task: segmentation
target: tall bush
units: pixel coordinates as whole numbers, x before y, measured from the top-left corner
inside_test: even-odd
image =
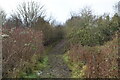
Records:
[[[78,64],[82,63],[87,66],[83,73],[84,73],[84,76],[82,77],[89,78],[114,78],[118,77],[118,60],[117,62],[118,56],[118,41],[116,37],[113,41],[108,42],[104,45],[103,46],[89,47],[78,45],[74,45],[74,46],[72,45],[70,49],[69,54],[70,61],[76,64],[80,63]],[[79,66],[78,68],[79,72],[81,68],[79,70]]]
[[[23,68],[25,66],[25,62],[30,62],[32,56],[35,55],[42,55],[42,52],[44,48],[42,42],[43,41],[42,38],[43,38],[42,33],[41,31],[36,31],[30,28],[20,28],[22,27],[16,28],[17,27],[13,28],[5,28],[4,26],[3,31],[3,42],[2,40],[3,44],[3,50],[2,48],[3,54],[3,77],[16,77],[17,73],[15,72],[19,72],[19,70]]]

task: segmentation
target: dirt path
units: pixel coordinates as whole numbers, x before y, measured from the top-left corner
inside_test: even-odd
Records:
[[[40,77],[45,78],[50,78],[48,77],[55,78],[69,78],[70,76],[70,71],[68,67],[65,63],[63,59],[62,60],[62,56],[64,52],[64,46],[66,42],[66,41],[63,40],[55,46],[48,54],[48,59],[49,67],[48,68],[43,70],[41,75],[40,76]]]

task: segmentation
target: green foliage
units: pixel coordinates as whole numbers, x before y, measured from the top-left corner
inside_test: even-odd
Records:
[[[112,39],[112,37],[115,33],[118,29],[119,31],[119,19],[120,19],[118,15],[116,14],[111,18],[110,19],[109,15],[105,15],[98,17],[96,17],[89,12],[91,11],[87,12],[86,10],[80,14],[82,15],[80,16],[74,16],[66,22],[65,29],[66,33],[66,37],[72,45],[73,44],[79,44],[79,43],[83,45],[92,46],[101,45],[108,41]]]
[[[35,55],[34,57],[33,55],[32,62],[31,63],[27,63],[29,64],[25,66],[24,69],[23,69],[20,71],[18,76],[21,78],[38,78],[39,76],[38,77],[37,72],[42,70],[47,67],[48,67],[48,57],[46,56],[37,58],[39,57]],[[34,63],[33,64],[33,62],[34,62]]]
[[[96,46],[92,47],[86,46],[76,45],[72,45],[70,49],[63,57],[65,61],[68,65],[69,67],[72,71],[72,77],[77,78],[82,78],[80,77],[89,78],[113,78],[118,77],[118,65],[117,67],[118,61],[117,62],[118,56],[118,50],[117,52],[118,47],[118,37],[116,37],[111,41],[109,41],[105,44],[101,46]]]
[[[44,38],[43,41],[45,42],[43,42],[46,47],[47,44],[47,46],[55,42],[56,41],[57,41],[63,38],[64,34],[62,26],[56,27],[58,26],[53,27],[48,21],[46,21],[42,18],[38,18],[38,20],[34,26],[35,29],[37,30],[41,30],[43,33]]]
[[[38,66],[38,70],[41,70],[45,68],[46,66],[47,68],[48,61],[48,57],[46,56],[39,62],[37,68]]]
[[[69,51],[63,55],[63,58],[65,62],[68,66],[72,72],[71,73],[71,78],[84,78],[86,68],[86,64],[85,66],[82,62],[77,63],[79,62],[72,62],[68,54],[69,54]]]
[[[75,32],[70,34],[69,38],[72,43],[75,44],[79,43],[83,45],[93,46],[94,45],[98,44],[98,45],[102,43],[101,41],[102,41],[104,37],[102,36],[103,35],[98,32],[94,32],[93,34],[92,30],[88,29],[84,29],[82,30],[80,29],[76,31],[76,34]]]
[[[116,14],[112,17],[108,16],[110,15],[105,15],[98,17],[93,16],[95,15],[86,14],[90,12],[82,12],[84,13],[80,16],[74,16],[66,22],[65,27],[66,34],[65,36],[66,38],[69,42],[70,47],[69,48],[69,52],[63,56],[64,59],[67,64],[72,71],[72,78],[84,78],[82,77],[89,78],[99,78],[97,77],[104,78],[110,78],[117,77],[118,74],[117,71],[118,68],[116,64],[117,63],[116,59],[117,55],[116,56],[118,44],[116,46],[117,40],[117,38],[113,39],[116,35],[115,35],[118,31],[120,28],[120,17]],[[80,43],[80,47],[79,45]]]

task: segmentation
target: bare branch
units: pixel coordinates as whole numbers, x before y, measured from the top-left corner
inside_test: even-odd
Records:
[[[39,3],[32,1],[30,2],[23,2],[23,3],[18,5],[16,13],[19,17],[20,20],[21,18],[21,20],[26,27],[31,27],[33,23],[35,23],[37,21],[38,17],[41,18],[39,17],[44,17],[45,15],[45,13],[44,6],[39,4]]]

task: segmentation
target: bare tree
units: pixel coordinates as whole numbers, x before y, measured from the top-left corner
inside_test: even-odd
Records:
[[[16,14],[18,18],[22,21],[25,26],[29,27],[33,26],[31,25],[33,24],[37,21],[38,17],[45,17],[45,11],[44,6],[40,4],[37,2],[32,1],[30,2],[23,2],[23,3],[18,5],[17,9],[15,14]]]

